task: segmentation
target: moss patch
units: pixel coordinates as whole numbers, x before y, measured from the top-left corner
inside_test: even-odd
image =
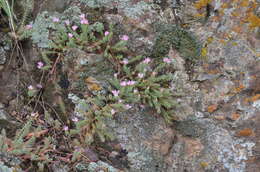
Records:
[[[171,47],[177,50],[184,59],[187,60],[193,61],[197,59],[201,56],[201,45],[193,35],[189,32],[177,26],[166,24],[160,24],[160,26],[158,26],[156,30],[158,30],[158,36],[157,34],[151,57],[152,57],[156,58],[163,57],[167,55]]]

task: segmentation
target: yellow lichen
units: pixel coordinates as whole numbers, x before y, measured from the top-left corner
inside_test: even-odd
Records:
[[[207,55],[207,51],[208,53],[207,47],[203,47],[201,51],[201,53],[202,57],[206,57]]]
[[[256,27],[260,27],[260,18],[252,13],[249,13],[249,14],[246,20],[247,20],[248,23],[249,21],[249,25],[250,29],[254,29]]]
[[[212,1],[213,0],[201,0],[197,1],[194,5],[197,9],[200,9],[204,7]]]

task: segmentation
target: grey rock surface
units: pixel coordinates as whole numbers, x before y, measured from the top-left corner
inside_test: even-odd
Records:
[[[6,64],[5,63],[7,59],[7,54],[3,47],[0,47],[0,65]]]

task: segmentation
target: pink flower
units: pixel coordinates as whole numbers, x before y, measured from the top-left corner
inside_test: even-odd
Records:
[[[37,84],[36,87],[40,89],[44,87],[40,84]]]
[[[127,82],[125,81],[123,81],[119,84],[122,86],[127,86]]]
[[[116,112],[114,109],[111,109],[111,113],[113,116]]]
[[[143,110],[145,107],[145,105],[141,104],[140,106]]]
[[[53,22],[57,22],[56,23],[60,21],[59,18],[55,17],[53,17],[52,20]]]
[[[128,60],[128,59],[124,58],[122,62],[122,63],[126,65],[126,63],[127,65],[129,61]]]
[[[168,64],[172,62],[172,60],[168,58],[163,58],[163,62],[168,63]]]
[[[152,72],[151,76],[152,75],[153,76],[157,75],[157,72]]]
[[[73,34],[72,33],[68,33],[68,37],[71,38],[73,37]]]
[[[145,77],[144,76],[144,74],[142,73],[138,73],[138,77],[141,78]]]
[[[72,28],[73,31],[75,31],[78,27],[79,26],[73,25]]]
[[[81,14],[80,17],[81,19],[85,19],[85,14]]]
[[[127,41],[129,38],[127,35],[123,35],[121,38],[121,40]]]
[[[77,117],[73,117],[75,118],[72,118],[73,123],[74,122],[78,122],[78,118]]]
[[[44,66],[44,63],[40,61],[38,62],[37,63],[37,68],[40,69]]]
[[[129,81],[128,80],[127,85],[131,85],[130,86],[135,84],[137,82],[133,81]]]
[[[82,18],[80,22],[82,23],[80,24],[89,24],[88,20],[84,18],[83,19]]]
[[[151,60],[150,58],[145,58],[143,62],[143,63],[147,64],[152,61]]]
[[[37,115],[37,111],[36,113],[31,113],[31,116],[34,117]]]
[[[28,30],[32,29],[32,24],[29,24],[24,27]]]
[[[119,90],[112,90],[113,95],[116,97],[118,97],[120,92]]]
[[[68,131],[69,127],[68,126],[64,126],[63,129],[64,131]]]
[[[35,88],[31,85],[29,85],[28,88],[29,90],[33,90]]]
[[[66,20],[64,21],[67,26],[71,23],[70,22],[69,20]]]
[[[127,110],[131,108],[132,108],[132,106],[128,104],[125,105],[125,109],[127,109]]]
[[[104,35],[106,36],[109,35],[110,32],[109,31],[105,31]]]

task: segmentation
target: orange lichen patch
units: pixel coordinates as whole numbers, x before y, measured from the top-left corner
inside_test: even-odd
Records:
[[[212,21],[216,22],[220,22],[221,18],[218,16],[212,16]]]
[[[205,16],[205,14],[201,13],[197,13],[193,16],[196,18],[200,18]]]
[[[204,63],[203,66],[204,69],[206,69],[210,66],[209,65],[208,63]]]
[[[200,0],[198,1],[194,4],[195,8],[200,9],[204,7],[212,1],[213,0]]]
[[[225,120],[226,118],[226,117],[222,115],[217,115],[219,116],[214,116],[215,119],[220,120]]]
[[[206,168],[210,165],[206,162],[200,162],[200,165],[202,168]]]
[[[252,75],[250,78],[254,80],[255,79],[257,79],[257,76],[256,75]]]
[[[255,15],[251,12],[252,13],[249,13],[247,18],[246,19],[247,22],[249,22],[249,27],[250,29],[254,29],[256,27],[260,27],[260,18],[259,17]]]
[[[242,27],[238,26],[234,26],[232,29],[232,31],[236,32],[237,33],[242,33]]]
[[[228,8],[229,7],[228,3],[223,3],[221,6],[222,9]]]
[[[209,44],[212,43],[214,39],[212,36],[210,37],[208,37],[206,41],[208,45]]]
[[[237,46],[238,45],[237,42],[232,42],[233,47],[234,46]]]
[[[28,139],[34,136],[35,137],[37,138],[40,137],[48,132],[48,129],[44,129],[46,130],[43,130],[36,132],[29,133],[26,137],[26,139]]]
[[[217,110],[218,106],[217,104],[213,104],[213,105],[208,106],[207,110],[210,114],[211,113]]]
[[[238,10],[231,13],[231,15],[235,17],[241,16],[239,15],[241,14]]]
[[[92,91],[100,91],[102,88],[99,84],[97,80],[96,79],[92,77],[89,77],[85,79],[85,83],[86,83],[89,90]]]
[[[227,44],[226,40],[222,39],[221,39],[218,41],[222,44],[226,45]]]
[[[240,84],[239,86],[233,89],[233,92],[238,93],[242,91],[245,87],[243,84]]]
[[[217,69],[213,70],[210,70],[206,73],[211,74],[217,74],[221,72]]]
[[[250,136],[254,135],[254,134],[253,130],[249,128],[244,128],[246,129],[243,129],[237,132],[236,135],[237,136],[242,136],[247,137],[245,136]]]
[[[234,121],[240,118],[240,114],[236,113],[234,113],[231,115],[231,119]]]
[[[203,47],[201,50],[201,55],[202,57],[206,57],[208,52],[207,47]]]
[[[242,0],[239,5],[239,6],[244,7],[250,6],[249,5],[249,0]]]
[[[245,101],[246,103],[250,102],[254,102],[260,99],[260,94],[257,94],[249,98],[246,98]]]

